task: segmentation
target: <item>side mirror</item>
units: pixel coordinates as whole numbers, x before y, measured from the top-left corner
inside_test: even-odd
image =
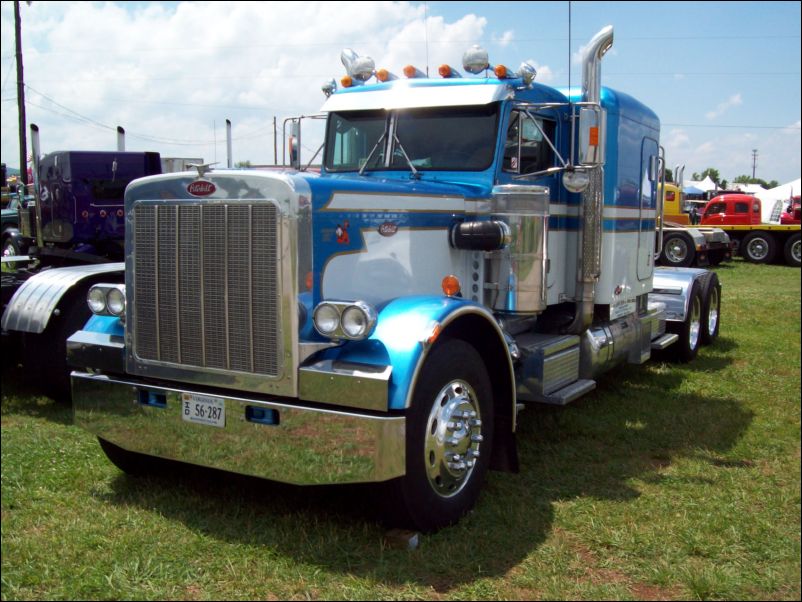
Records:
[[[594,107],[582,107],[579,112],[579,134],[578,165],[585,167],[596,167],[604,164],[605,122],[605,115],[599,106]]]

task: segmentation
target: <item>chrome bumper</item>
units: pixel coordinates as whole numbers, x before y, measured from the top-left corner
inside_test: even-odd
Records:
[[[385,481],[405,474],[405,418],[401,416],[379,416],[291,405],[283,403],[219,395],[225,402],[225,428],[186,422],[181,417],[181,394],[195,392],[150,385],[142,381],[124,380],[80,372],[72,372],[74,417],[76,425],[129,451],[295,484],[329,484]],[[252,420],[254,408],[268,411],[275,419],[271,425]],[[148,405],[147,399],[164,401],[155,405]]]

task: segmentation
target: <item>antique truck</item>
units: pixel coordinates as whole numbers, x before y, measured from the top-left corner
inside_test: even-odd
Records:
[[[770,263],[782,257],[788,266],[799,267],[802,263],[802,244],[800,240],[800,223],[786,223],[762,223],[762,203],[760,199],[751,195],[740,194],[721,194],[712,198],[705,206],[701,218],[701,225],[719,228],[725,231],[736,242],[738,254],[748,262],[761,264]]]
[[[475,46],[463,57],[464,77],[445,64],[431,80],[409,65],[400,78],[350,50],[341,55],[349,75],[325,85],[327,124],[321,173],[209,169],[143,178],[128,185],[125,202],[126,245],[124,277],[114,272],[87,292],[93,316],[68,342],[76,423],[96,436],[109,459],[126,472],[145,472],[154,456],[296,484],[384,483],[390,522],[429,532],[454,523],[476,504],[487,469],[517,471],[516,420],[522,403],[567,404],[594,390],[598,376],[618,365],[641,365],[657,352],[688,362],[719,333],[721,288],[716,274],[701,269],[655,268],[660,245],[658,186],[664,173],[658,116],[631,96],[600,86],[601,58],[613,43],[612,26],[593,37],[584,54],[582,90],[559,90],[536,83],[533,67],[491,66],[486,52]]]

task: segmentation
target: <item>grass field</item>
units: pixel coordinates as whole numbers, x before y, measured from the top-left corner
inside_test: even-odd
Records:
[[[94,438],[72,425],[70,408],[34,394],[15,368],[2,371],[2,599],[636,599],[800,600],[800,270],[779,266],[755,266],[738,261],[718,268],[723,288],[721,337],[715,346],[703,348],[696,363],[681,366],[658,363],[620,368],[602,377],[595,392],[564,409],[528,408],[519,416],[520,475],[491,473],[476,509],[457,526],[423,537],[414,552],[389,547],[375,512],[375,490],[365,487],[299,488],[174,464],[159,476],[133,479],[109,464]]]

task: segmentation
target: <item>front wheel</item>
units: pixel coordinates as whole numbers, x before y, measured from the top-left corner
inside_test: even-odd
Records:
[[[473,347],[461,340],[452,339],[440,342],[432,349],[422,369],[407,418],[406,475],[390,483],[390,522],[425,532],[431,532],[454,523],[475,506],[489,464],[493,432],[493,402],[489,376],[481,357]]]

